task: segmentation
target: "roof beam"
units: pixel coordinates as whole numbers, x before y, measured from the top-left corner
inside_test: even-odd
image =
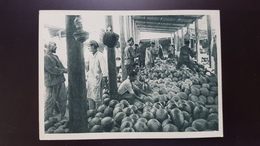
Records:
[[[158,22],[159,21],[153,22],[148,22],[140,21],[136,21],[136,24],[139,25],[147,24],[148,25],[153,25],[168,26],[174,26],[179,27],[183,27],[187,24],[182,23],[182,24],[169,23],[161,22],[162,21]]]
[[[177,30],[181,28],[179,27],[165,27],[151,26],[147,26],[143,25],[145,26],[138,26],[139,29],[158,29],[171,30]]]

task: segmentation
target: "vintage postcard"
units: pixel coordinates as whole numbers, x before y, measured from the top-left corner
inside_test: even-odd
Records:
[[[145,11],[52,11],[40,10],[39,15],[39,130],[40,140],[66,140],[89,139],[157,139],[223,137],[222,89],[220,15],[219,10],[179,10]]]

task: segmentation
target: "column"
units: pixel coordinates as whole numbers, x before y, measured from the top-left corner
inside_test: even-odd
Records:
[[[125,24],[124,20],[124,16],[119,16],[120,33],[120,39],[121,55],[121,60],[122,60],[121,64],[122,74],[122,81],[124,81],[127,77],[126,70],[124,64],[124,50],[126,46],[125,33],[124,22]]]
[[[107,54],[108,71],[109,84],[110,92],[110,98],[113,99],[117,99],[117,76],[116,69],[115,52],[115,46],[106,46],[108,47]],[[105,26],[106,28],[110,27],[111,28],[111,32],[113,32],[113,29],[112,16],[105,16]]]
[[[76,16],[66,16],[66,41],[67,45],[68,73],[68,87],[69,109],[69,124],[70,132],[75,133],[79,133],[86,132],[88,131],[87,120],[87,103],[86,96],[85,67],[83,51],[83,43],[79,41],[76,41],[73,35],[77,30],[74,24],[74,20],[76,19]]]
[[[199,47],[199,34],[198,23],[198,19],[196,19],[195,22],[195,40],[196,44],[195,48],[197,53],[197,58],[196,58],[198,62],[199,63],[200,63],[199,60],[200,60],[199,57],[200,52]]]
[[[207,25],[208,39],[208,47],[209,61],[209,67],[211,68],[212,67],[211,60],[211,40],[212,36],[211,29],[211,18],[208,14],[207,16]]]

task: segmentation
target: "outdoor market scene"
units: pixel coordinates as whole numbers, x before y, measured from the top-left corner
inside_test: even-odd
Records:
[[[44,130],[46,134],[59,133],[85,133],[140,132],[186,132],[219,131],[219,97],[220,93],[219,74],[219,62],[218,58],[220,46],[218,40],[220,27],[216,25],[216,18],[209,15],[129,15],[125,16],[111,15],[65,15],[57,14],[46,17],[42,27],[41,38],[45,44],[38,50],[44,52],[44,86]]]

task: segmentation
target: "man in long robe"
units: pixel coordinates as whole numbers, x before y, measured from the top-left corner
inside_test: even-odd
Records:
[[[92,39],[89,43],[89,49],[92,54],[92,55],[89,56],[89,58],[86,63],[86,68],[88,77],[87,80],[87,96],[88,98],[92,98],[96,103],[96,107],[97,107],[102,104],[102,95],[104,84],[105,83],[107,83],[107,79],[108,73],[107,64],[104,56],[100,51],[99,53],[98,48],[99,46],[97,42],[93,40]]]
[[[190,47],[189,49],[189,40],[185,40],[184,44],[185,42],[185,45],[184,46],[180,48],[180,56],[177,64],[176,69],[179,69],[183,64],[185,65],[192,70],[193,70],[192,63],[191,65],[190,57],[194,58],[192,57],[194,57],[194,53],[191,49]]]

